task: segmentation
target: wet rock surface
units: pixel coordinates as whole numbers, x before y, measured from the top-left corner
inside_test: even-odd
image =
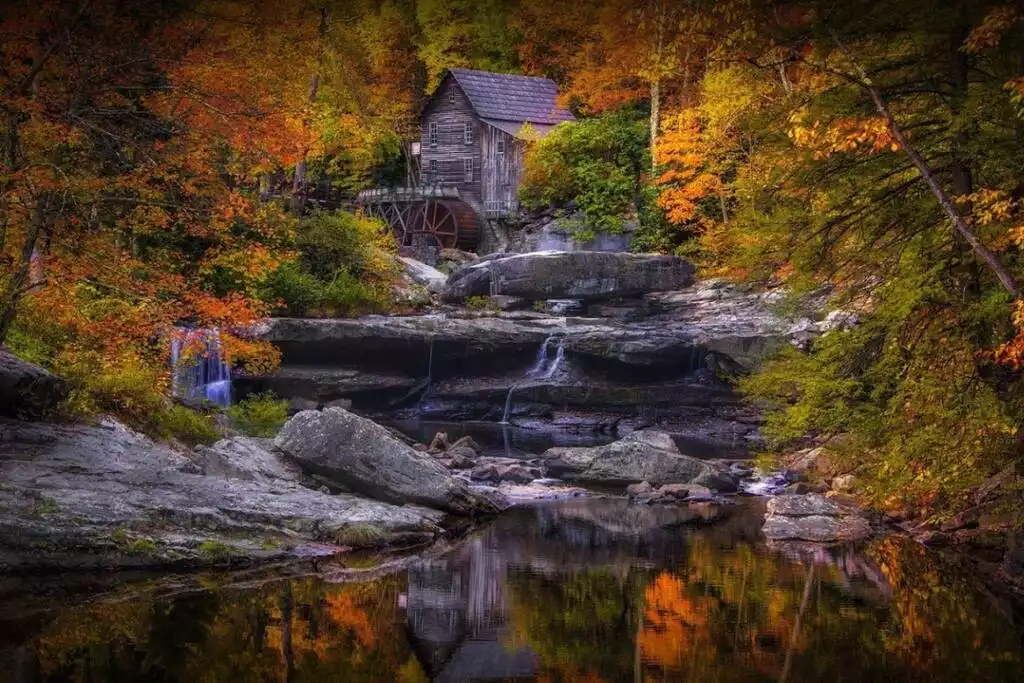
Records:
[[[203,451],[195,458],[152,441],[110,420],[97,425],[60,425],[19,422],[0,422],[0,568],[9,570],[225,564],[334,553],[345,547],[423,542],[441,534],[444,512],[413,505],[400,506],[349,494],[329,495],[302,485],[299,473],[263,440],[238,438],[222,441]]]
[[[390,431],[372,421],[340,408],[328,408],[321,411],[303,411],[291,418],[275,439],[275,445],[303,467],[354,491],[394,503],[412,502],[462,515],[492,514],[501,509],[490,500],[471,490],[431,457],[414,449],[394,436]]]

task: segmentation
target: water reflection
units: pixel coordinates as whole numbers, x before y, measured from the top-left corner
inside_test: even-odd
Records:
[[[94,681],[307,682],[332,681],[999,681],[1020,680],[1021,644],[1013,613],[992,596],[978,591],[966,574],[919,546],[896,539],[879,542],[864,552],[818,553],[817,562],[765,548],[758,535],[759,511],[735,506],[726,519],[708,524],[717,511],[627,507],[623,501],[569,501],[513,510],[441,556],[415,561],[404,569],[366,581],[345,583],[329,572],[306,578],[260,582],[159,596],[169,589],[131,585],[91,601],[59,607],[36,599],[31,610],[12,607],[0,619],[0,669],[16,682]]]

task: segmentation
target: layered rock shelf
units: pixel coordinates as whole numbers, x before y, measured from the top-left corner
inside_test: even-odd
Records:
[[[782,294],[756,292],[713,280],[685,288],[586,304],[583,315],[569,316],[541,312],[450,309],[423,315],[362,317],[355,319],[273,319],[251,330],[252,335],[274,342],[283,352],[283,367],[273,375],[235,378],[239,394],[266,391],[303,402],[302,407],[324,406],[341,399],[352,400],[356,411],[382,418],[505,421],[526,425],[586,425],[602,431],[657,425],[675,433],[732,440],[755,436],[758,415],[740,402],[722,376],[751,370],[759,360],[785,344],[803,345],[835,323],[787,319],[773,312]]]

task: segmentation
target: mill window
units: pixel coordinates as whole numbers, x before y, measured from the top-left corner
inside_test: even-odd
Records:
[[[438,124],[435,122],[431,122],[429,125],[429,145],[432,147],[436,147],[438,144],[439,133],[438,130]]]
[[[464,161],[464,181],[467,183],[472,183],[474,174],[474,162],[473,158],[466,158]]]
[[[468,145],[473,143],[473,125],[469,122],[464,122],[464,143]]]

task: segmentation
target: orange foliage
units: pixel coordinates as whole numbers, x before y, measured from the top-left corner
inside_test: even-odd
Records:
[[[674,667],[686,660],[688,655],[710,637],[709,626],[714,600],[704,596],[692,597],[687,594],[685,583],[677,577],[663,571],[645,590],[645,621],[639,636],[639,644],[644,658],[667,667]]]

